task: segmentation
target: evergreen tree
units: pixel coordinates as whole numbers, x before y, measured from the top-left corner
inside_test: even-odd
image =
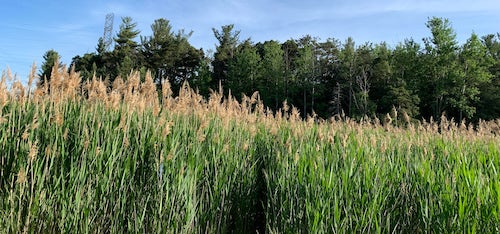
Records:
[[[207,98],[209,97],[210,92],[210,85],[212,78],[212,74],[210,66],[211,61],[210,57],[205,56],[203,52],[202,54],[199,65],[196,71],[194,72],[194,76],[191,82],[192,87],[193,87],[203,96]]]
[[[114,72],[110,71],[111,75],[110,79],[111,83],[114,80],[115,76],[119,75],[123,78],[126,78],[133,69],[138,69],[141,64],[139,56],[138,48],[138,44],[135,40],[138,35],[139,35],[140,31],[136,29],[137,23],[133,22],[132,17],[123,17],[122,22],[120,26],[119,31],[114,39],[115,41],[115,47],[113,53],[113,58],[115,66],[114,68]]]
[[[145,38],[141,38],[142,43],[142,52],[145,59],[146,67],[152,71],[155,77],[155,80],[158,84],[164,80],[168,80],[169,78],[171,70],[174,66],[174,60],[173,56],[174,50],[174,42],[175,38],[169,21],[165,19],[157,19],[151,26],[152,31],[153,35]]]
[[[185,81],[190,81],[194,76],[199,66],[204,53],[203,54],[203,50],[194,48],[188,41],[189,38],[192,34],[192,32],[188,33],[189,34],[184,33],[184,30],[180,30],[176,35],[175,40],[174,58],[176,58],[174,62],[174,69],[173,71],[174,83],[182,84]]]
[[[98,64],[101,65],[99,61],[98,60],[98,55],[94,53],[87,53],[82,56],[76,56],[72,58],[72,63],[71,63],[75,70],[76,71],[80,72],[80,76],[82,77],[82,82],[84,81],[92,78],[94,74],[99,78],[99,74],[97,74],[98,66]]]
[[[248,40],[238,45],[238,51],[235,56],[234,59],[229,62],[228,71],[228,86],[227,88],[231,89],[232,94],[238,98],[240,98],[241,94],[250,95],[254,92],[258,90],[259,92],[258,80],[260,75],[260,71],[261,59],[257,51],[255,46]],[[267,95],[263,94],[261,91],[261,95]]]
[[[135,53],[135,49],[137,48],[138,44],[134,39],[139,35],[140,31],[136,29],[137,25],[137,23],[133,22],[131,17],[123,17],[122,20],[119,31],[114,39],[116,43],[115,48],[116,51],[124,55]]]
[[[63,67],[62,63],[60,61],[61,58],[58,52],[52,49],[47,51],[46,52],[43,56],[43,60],[44,60],[41,66],[41,69],[38,75],[40,78],[38,85],[40,87],[44,85],[45,81],[49,82],[51,78],[52,72],[54,66],[57,66],[57,70]]]
[[[144,58],[145,65],[148,69],[152,70],[155,76],[156,83],[159,84],[167,79],[173,86],[173,90],[178,90],[184,81],[188,81],[194,77],[203,56],[203,52],[194,48],[188,41],[193,32],[186,34],[183,30],[179,30],[177,34],[173,34],[169,21],[165,19],[157,19],[151,26],[154,35],[145,38],[141,38],[142,44],[142,54]]]
[[[101,36],[98,40],[98,43],[96,47],[96,51],[98,55],[101,55],[105,53],[106,52],[107,52],[105,43],[103,38]]]
[[[285,95],[284,96],[283,81],[284,71],[283,67],[284,63],[283,58],[283,51],[280,44],[275,41],[266,41],[263,45],[262,67],[261,80],[260,90],[262,94],[265,98],[265,104],[272,108],[272,109],[277,110],[282,102],[284,101]]]
[[[96,51],[97,53],[95,58],[96,70],[95,68],[96,77],[100,77],[104,79],[110,79],[111,77],[115,78],[115,75],[111,75],[116,73],[116,69],[117,65],[116,66],[114,55],[112,51],[108,51],[104,42],[103,37],[99,38],[98,43],[96,47]]]
[[[212,88],[216,88],[220,83],[224,88],[228,81],[228,68],[231,61],[235,57],[237,49],[239,42],[239,35],[240,31],[234,31],[234,24],[222,26],[221,31],[213,28],[214,35],[220,44],[216,46],[216,51],[212,63],[213,71]]]

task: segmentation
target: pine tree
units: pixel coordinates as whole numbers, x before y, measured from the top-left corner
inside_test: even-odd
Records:
[[[219,43],[216,48],[216,52],[214,54],[214,58],[212,62],[213,71],[212,88],[217,88],[220,83],[224,88],[228,82],[228,70],[231,60],[233,60],[236,54],[239,41],[239,37],[240,31],[234,31],[234,24],[222,26],[221,31],[214,28],[212,29],[214,34]]]
[[[61,58],[58,52],[52,49],[46,52],[43,56],[44,62],[42,63],[40,72],[38,75],[40,78],[38,85],[40,87],[44,85],[45,81],[49,82],[51,78],[51,76],[52,70],[54,66],[58,66],[58,69],[63,67],[62,63],[60,61]]]
[[[258,80],[260,76],[260,71],[261,59],[258,53],[255,46],[248,40],[238,45],[238,51],[235,56],[234,59],[229,62],[227,75],[228,79],[226,88],[231,90],[232,94],[238,98],[240,98],[241,94],[250,95],[261,87],[257,85]]]
[[[284,101],[284,92],[282,78],[284,74],[284,70],[283,67],[284,63],[283,58],[283,51],[280,44],[275,41],[266,41],[263,45],[262,67],[261,82],[260,89],[262,93],[266,98],[264,99],[265,103],[273,109],[276,110],[278,109],[280,104]]]
[[[123,17],[122,20],[119,31],[114,39],[116,44],[113,53],[114,72],[111,72],[110,83],[114,80],[115,76],[119,75],[123,78],[126,78],[128,76],[132,69],[137,69],[141,66],[138,49],[137,51],[138,44],[134,39],[139,35],[140,31],[136,29],[137,23],[133,22],[131,17]]]
[[[203,51],[196,49],[190,44],[188,40],[192,33],[185,33],[184,30],[179,30],[175,35],[172,31],[172,28],[169,21],[165,19],[157,19],[151,26],[153,34],[152,36],[141,38],[142,49],[141,51],[144,58],[145,66],[154,73],[156,83],[159,84],[167,79],[171,83],[173,90],[178,90],[184,81],[188,81],[195,77],[201,62],[203,55]]]

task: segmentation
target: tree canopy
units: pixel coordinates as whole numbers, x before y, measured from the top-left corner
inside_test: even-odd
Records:
[[[303,37],[280,42],[273,40],[254,43],[250,39],[240,40],[240,33],[233,24],[211,29],[218,42],[213,53],[208,53],[191,45],[189,39],[193,32],[186,33],[183,29],[175,30],[167,19],[156,19],[151,26],[152,35],[143,37],[131,17],[124,17],[114,40],[115,44],[113,51],[106,51],[102,39],[98,40],[95,52],[73,57],[73,67],[83,75],[83,81],[95,75],[111,81],[118,76],[125,78],[131,70],[150,71],[158,85],[168,80],[177,90],[185,81],[205,95],[209,94],[210,89],[217,90],[221,84],[228,95],[230,89],[235,97],[249,96],[258,90],[261,100],[272,110],[280,109],[285,101],[301,110],[303,116],[315,114],[326,119],[340,113],[354,118],[371,117],[382,117],[392,110],[402,111],[414,118],[437,118],[444,113],[449,117],[474,121],[480,119],[494,119],[500,117],[500,34],[492,34],[481,37],[475,33],[461,46],[449,19],[435,17],[429,18],[426,24],[430,35],[422,40],[422,45],[413,39],[407,39],[393,47],[385,42],[357,44],[351,36],[342,42],[333,38],[323,40],[307,35]],[[49,78],[51,69],[58,54],[52,50],[45,54],[40,76]]]

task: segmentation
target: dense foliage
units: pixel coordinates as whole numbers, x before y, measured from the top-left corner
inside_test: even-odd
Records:
[[[365,116],[379,118],[394,107],[416,119],[437,119],[444,113],[450,118],[471,121],[477,123],[479,119],[495,119],[500,117],[500,34],[480,37],[473,33],[463,45],[459,44],[450,22],[441,18],[430,18],[426,24],[431,35],[423,40],[423,45],[410,38],[392,47],[384,42],[376,44],[368,43],[357,45],[353,39],[349,38],[343,42],[335,39],[322,40],[309,36],[283,42],[271,41],[254,43],[250,39],[240,40],[238,31],[234,29],[234,25],[226,25],[212,31],[218,42],[215,50],[206,56],[202,49],[195,49],[188,41],[191,34],[180,30],[175,34],[168,20],[159,18],[151,26],[153,35],[140,38],[140,43],[136,41],[140,33],[130,17],[125,17],[115,38],[115,48],[107,52],[101,38],[95,52],[73,57],[73,64],[76,70],[81,72],[84,81],[94,76],[109,80],[109,86],[117,76],[126,78],[132,70],[140,70],[143,80],[147,70],[151,71],[158,88],[167,79],[176,91],[185,80],[207,98],[210,89],[215,90],[221,85],[225,88],[225,95],[231,93],[241,101],[242,94],[250,95],[258,90],[265,105],[276,111],[283,101],[298,108],[304,116],[314,113],[324,118],[343,113],[352,118],[359,119]],[[42,75],[50,74],[51,66],[42,67]],[[47,60],[47,64],[53,64],[54,60]]]
[[[451,122],[443,116],[439,122],[412,122],[408,115],[393,109],[382,121],[365,119],[359,122],[338,114],[328,122],[312,117],[303,122],[296,108],[289,109],[286,104],[275,113],[266,109],[257,94],[250,97],[242,96],[240,103],[230,96],[224,98],[222,92],[212,93],[208,101],[184,84],[174,99],[169,82],[163,82],[158,92],[153,78],[148,72],[141,83],[139,71],[124,79],[116,77],[109,91],[106,83],[99,79],[86,80],[80,87],[81,79],[78,73],[53,68],[49,81],[36,89],[22,87],[20,81],[11,81],[11,88],[6,87],[8,73],[4,73],[0,86],[0,228],[5,233],[61,233],[71,232],[94,233],[98,232],[113,233],[137,232],[144,233],[304,233],[452,233],[457,232],[500,233],[500,121],[481,122],[476,126]],[[263,46],[263,51],[274,51],[277,46],[272,43]],[[29,82],[33,81],[35,68]]]

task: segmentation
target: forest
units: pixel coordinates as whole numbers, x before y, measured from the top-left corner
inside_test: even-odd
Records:
[[[500,33],[481,36],[473,33],[464,44],[459,43],[451,23],[447,18],[430,17],[426,23],[430,33],[422,42],[410,38],[393,46],[385,42],[357,44],[352,37],[342,41],[332,38],[324,40],[308,35],[283,42],[274,41],[254,42],[250,39],[241,39],[235,25],[224,25],[219,29],[213,28],[213,33],[218,42],[214,51],[207,51],[192,46],[188,41],[192,33],[182,29],[175,31],[167,19],[158,19],[151,25],[152,35],[144,37],[137,28],[137,23],[130,17],[123,17],[112,48],[106,46],[102,37],[98,41],[95,52],[78,55],[72,58],[71,67],[82,74],[82,83],[95,77],[102,79],[110,86],[118,76],[125,80],[133,70],[139,71],[143,80],[147,71],[151,72],[159,90],[163,81],[169,80],[175,93],[185,81],[203,96],[207,98],[211,90],[218,90],[222,87],[226,95],[230,94],[240,100],[243,94],[250,96],[257,90],[263,103],[271,110],[276,111],[286,103],[297,108],[304,118],[308,115],[329,118],[336,115],[347,116],[354,119],[383,117],[393,109],[405,113],[413,119],[438,119],[443,115],[450,119],[471,122],[500,118]],[[52,68],[60,58],[58,51],[50,50],[45,53],[40,73],[40,85],[49,80]]]

